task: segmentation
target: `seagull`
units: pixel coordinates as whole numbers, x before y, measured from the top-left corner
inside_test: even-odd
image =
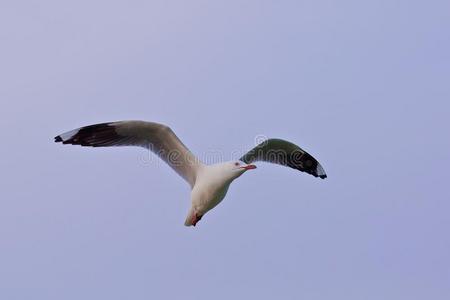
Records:
[[[280,139],[267,139],[256,146],[238,160],[208,165],[204,164],[188,149],[168,126],[159,123],[140,121],[118,121],[85,126],[56,136],[54,140],[63,144],[68,144],[95,147],[124,146],[140,146],[150,150],[161,158],[191,186],[191,205],[184,226],[195,226],[207,212],[219,204],[225,197],[229,187],[232,182],[246,172],[257,168],[252,162],[263,161],[289,167],[323,179],[327,177],[323,168],[316,159],[298,146],[288,141]]]

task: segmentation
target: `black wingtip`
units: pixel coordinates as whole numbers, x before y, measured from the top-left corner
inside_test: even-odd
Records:
[[[322,180],[323,179],[327,178],[327,175],[321,175],[319,176]]]
[[[61,137],[62,136],[57,136],[54,138],[54,142],[58,143],[56,142],[62,142],[63,141]]]

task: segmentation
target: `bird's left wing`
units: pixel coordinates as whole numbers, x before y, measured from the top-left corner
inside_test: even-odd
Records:
[[[188,149],[168,126],[158,123],[139,121],[120,121],[116,122],[104,123],[82,127],[62,134],[55,137],[55,142],[61,142],[64,144],[69,144],[96,147],[121,146],[140,146],[149,149],[160,157],[193,187],[197,176],[197,173],[201,163]]]

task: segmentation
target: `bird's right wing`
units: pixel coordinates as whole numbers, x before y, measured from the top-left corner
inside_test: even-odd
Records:
[[[280,139],[268,139],[258,145],[239,159],[248,164],[257,161],[262,161],[279,164],[280,165],[287,166],[323,179],[325,179],[327,176],[323,168],[317,160],[298,146],[290,142]]]
[[[197,173],[201,163],[188,149],[168,126],[161,124],[151,122],[137,121],[119,121],[117,122],[103,123],[82,127],[62,134],[55,137],[55,142],[61,142],[64,144],[69,144],[96,147],[121,146],[140,146],[149,149],[160,157],[193,187],[197,176]]]

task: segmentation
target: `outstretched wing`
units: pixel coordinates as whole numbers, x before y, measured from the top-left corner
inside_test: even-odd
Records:
[[[256,161],[262,161],[279,164],[280,165],[287,166],[323,179],[325,179],[327,176],[323,168],[316,159],[298,146],[290,142],[280,139],[268,139],[258,145],[239,159],[247,164]]]
[[[55,142],[61,142],[64,144],[69,144],[96,147],[121,146],[139,146],[147,148],[159,156],[192,186],[195,184],[196,177],[198,168],[201,164],[197,158],[193,155],[169,127],[158,123],[139,121],[121,121],[117,122],[103,123],[83,127],[64,133],[55,137]]]

